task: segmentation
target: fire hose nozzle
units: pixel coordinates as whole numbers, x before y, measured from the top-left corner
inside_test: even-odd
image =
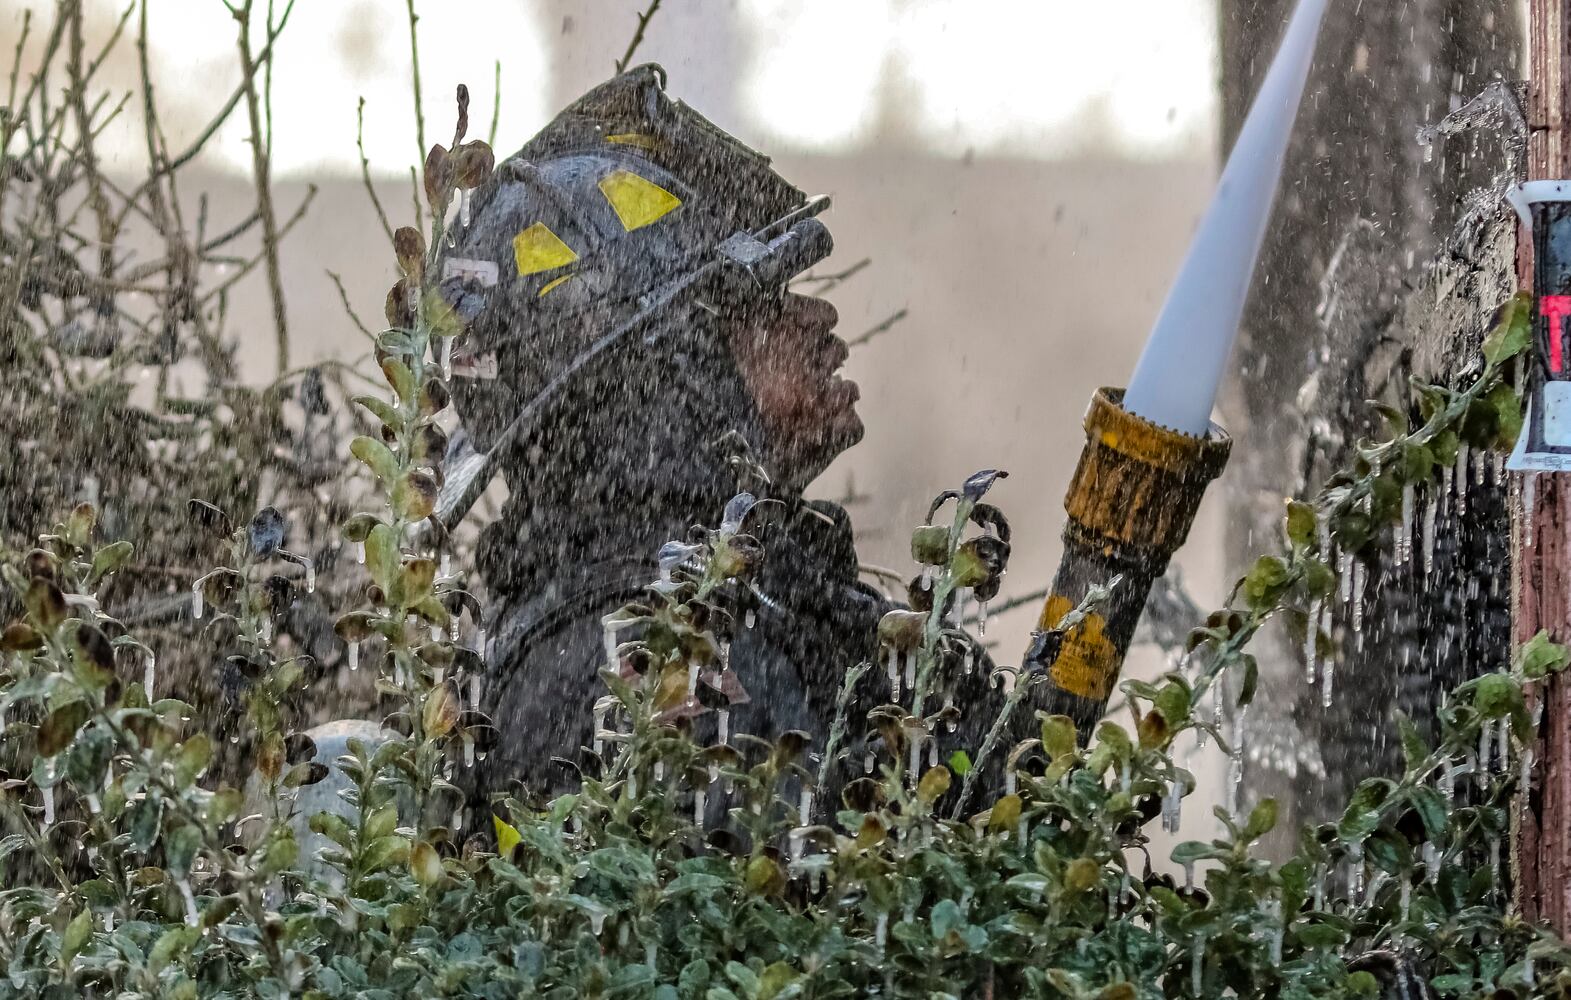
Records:
[[[1057,644],[1035,644],[1035,648],[1054,650],[1050,661],[1039,664],[1047,670],[1044,710],[1074,718],[1082,742],[1088,740],[1113,690],[1153,581],[1164,573],[1171,558],[1187,538],[1208,485],[1225,469],[1232,443],[1227,434],[1213,422],[1203,438],[1165,428],[1122,408],[1123,389],[1103,388],[1094,395],[1083,422],[1088,437],[1065,500],[1064,554],[1037,628],[1048,633],[1085,598],[1089,588],[1119,580],[1107,602]]]

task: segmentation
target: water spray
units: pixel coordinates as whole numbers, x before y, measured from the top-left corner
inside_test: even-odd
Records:
[[[1232,442],[1209,418],[1235,342],[1327,5],[1326,0],[1300,0],[1219,182],[1217,190],[1138,363],[1127,391],[1101,389],[1093,398],[1085,418],[1087,441],[1066,497],[1065,551],[1038,626],[1046,634],[1096,586],[1119,578],[1107,603],[1058,643],[1035,643],[1033,652],[1047,672],[1044,709],[1073,717],[1082,742],[1088,740],[1113,690],[1150,589],[1188,535],[1206,488],[1225,468]]]

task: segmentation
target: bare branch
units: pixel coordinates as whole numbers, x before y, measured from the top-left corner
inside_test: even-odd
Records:
[[[663,0],[651,0],[649,7],[638,16],[638,22],[636,30],[623,55],[617,62],[615,67],[618,74],[625,72],[634,55],[644,39],[648,23],[661,6]]]
[[[908,312],[907,308],[902,308],[883,321],[867,331],[848,342],[848,347],[853,348],[864,345],[876,337],[888,331],[898,323],[907,318]]]
[[[361,95],[357,109],[357,132],[356,143],[359,154],[362,180],[390,245],[393,240],[393,231],[385,211],[374,188],[369,170],[369,163],[363,140],[363,132],[365,99]]]

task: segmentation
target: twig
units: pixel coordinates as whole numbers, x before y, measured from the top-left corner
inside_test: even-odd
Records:
[[[331,270],[324,271],[337,287],[344,309],[355,325],[367,338],[375,340],[375,337],[358,316],[350,303],[347,292],[340,275]]]
[[[851,700],[854,696],[856,685],[871,667],[871,663],[863,662],[849,669],[837,700],[835,714],[827,739],[815,787],[818,793],[817,799],[821,801],[827,787],[828,777],[836,756],[838,745],[844,734]],[[800,817],[800,825],[808,825],[809,817]]]
[[[501,63],[499,59],[495,63],[493,112],[492,121],[488,136],[488,145],[494,149],[496,141],[499,119],[501,95],[500,91],[501,73]]]
[[[877,336],[886,332],[907,317],[908,313],[907,308],[902,308],[877,325],[847,343],[848,348],[855,348],[866,344]]]
[[[414,109],[417,137],[417,163],[424,163],[428,150],[425,137],[425,126],[422,107],[422,90],[418,49],[418,36],[417,25],[419,18],[415,11],[415,0],[406,0],[409,23],[410,44],[412,61],[412,78]]]
[[[205,294],[201,299],[204,305],[218,295],[226,291],[253,269],[267,256],[263,254],[251,260],[212,291]],[[308,187],[306,195],[294,213],[278,230],[277,239],[280,241],[286,236],[305,213],[318,191],[317,185],[313,184]]]
[[[849,279],[868,267],[872,263],[872,258],[863,258],[840,272],[820,276],[809,273],[792,281],[791,285],[814,285],[813,294],[823,294]]]
[[[260,100],[254,80],[256,68],[251,48],[250,27],[252,0],[246,0],[237,16],[239,23],[238,44],[251,137],[253,174],[258,197],[258,212],[262,227],[263,251],[274,314],[277,350],[277,370],[281,374],[289,369],[289,338],[278,248],[279,234],[270,185],[270,150],[261,114]],[[271,29],[271,1],[269,7],[269,29]]]
[[[662,0],[651,0],[649,7],[638,16],[638,22],[636,30],[623,55],[617,62],[615,68],[617,74],[624,73],[635,53],[643,41],[648,23],[661,6]]]
[[[369,164],[363,141],[363,114],[366,100],[361,95],[357,109],[357,134],[356,141],[360,159],[362,180],[390,245],[393,241],[393,231],[385,211],[375,190],[369,171]]]

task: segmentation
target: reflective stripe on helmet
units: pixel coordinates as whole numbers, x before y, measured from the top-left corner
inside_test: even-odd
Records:
[[[518,276],[524,276],[558,268],[577,261],[579,256],[543,223],[537,222],[520,232],[512,239]]]
[[[626,231],[633,231],[653,223],[681,206],[682,202],[677,196],[631,171],[623,169],[614,171],[599,180],[598,187],[609,203]]]

